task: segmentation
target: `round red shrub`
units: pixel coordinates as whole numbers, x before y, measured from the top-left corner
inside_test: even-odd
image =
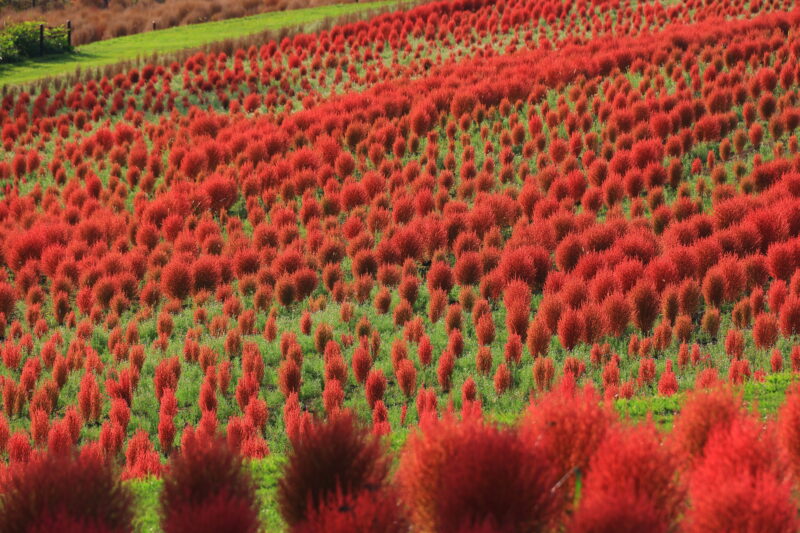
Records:
[[[800,525],[792,495],[792,486],[789,472],[780,461],[778,447],[772,432],[763,430],[763,424],[756,419],[740,417],[734,420],[727,430],[718,431],[711,435],[705,450],[705,455],[692,472],[689,483],[689,497],[691,504],[685,518],[685,523],[689,531],[749,531],[758,529],[768,531],[796,531]]]
[[[755,344],[758,348],[765,349],[772,347],[778,339],[778,321],[772,313],[761,313],[756,318],[753,325],[753,339]]]
[[[207,440],[194,435],[185,439],[180,452],[172,456],[160,496],[162,517],[161,526],[165,533],[179,533],[191,531],[208,532],[224,530],[234,532],[258,532],[260,527],[258,502],[253,481],[241,458],[229,448],[223,438]]]
[[[716,431],[728,428],[736,418],[741,415],[741,400],[728,390],[720,388],[716,388],[708,390],[696,390],[687,395],[680,412],[676,419],[670,439],[677,448],[689,460],[701,458],[704,454],[706,445],[710,436]]]
[[[381,369],[373,369],[368,373],[365,386],[365,391],[367,402],[372,409],[376,401],[382,400],[387,386],[387,381]]]
[[[637,283],[631,291],[629,297],[631,306],[633,323],[639,329],[644,332],[650,331],[660,311],[660,298],[654,287],[648,282],[643,280]]]
[[[569,309],[562,314],[558,322],[557,330],[560,342],[563,348],[571,352],[580,341],[583,329],[583,315],[578,311],[573,309]]]
[[[595,391],[591,386],[576,390],[575,378],[572,373],[566,373],[560,383],[551,391],[538,400],[537,404],[530,407],[520,426],[520,433],[523,440],[531,445],[540,446],[544,453],[545,461],[558,472],[567,472],[579,468],[585,472],[593,455],[604,440],[615,418],[615,414],[610,410],[602,407]],[[556,490],[562,505],[568,505],[573,499],[575,484],[574,478],[568,478]]]
[[[677,526],[683,510],[685,491],[675,474],[679,464],[671,449],[661,445],[658,434],[651,425],[641,425],[610,432],[592,459],[584,481],[580,505],[575,515],[571,531],[610,531],[624,529],[630,531],[668,531]]]
[[[780,329],[782,334],[787,337],[800,333],[800,297],[793,295],[789,295],[780,307],[779,320]]]
[[[111,462],[107,461],[94,448],[89,448],[79,455],[61,454],[38,456],[26,464],[18,463],[10,467],[2,484],[3,504],[0,514],[0,530],[10,532],[41,531],[64,531],[68,532],[91,531],[126,532],[132,530],[134,510],[134,497],[127,486],[123,485]]]
[[[184,262],[179,260],[174,260],[167,264],[163,269],[161,275],[161,287],[163,292],[171,298],[178,300],[183,300],[189,295],[193,285],[191,270],[190,266]]]
[[[447,292],[453,287],[453,273],[450,267],[445,263],[440,261],[433,264],[427,274],[427,281],[429,290],[441,290]]]
[[[292,448],[277,489],[277,501],[282,517],[290,527],[297,527],[337,498],[355,498],[365,490],[379,491],[387,481],[390,463],[381,441],[369,434],[369,430],[359,425],[354,416],[347,412],[341,412],[324,421],[316,421],[292,443]]]
[[[460,422],[449,419],[429,422],[418,435],[410,437],[401,458],[398,474],[402,497],[410,511],[413,525],[418,530],[448,532],[484,530],[494,531],[537,530],[544,528],[555,516],[558,509],[557,499],[551,490],[558,478],[539,449],[530,446],[512,429],[501,429],[471,418]]]

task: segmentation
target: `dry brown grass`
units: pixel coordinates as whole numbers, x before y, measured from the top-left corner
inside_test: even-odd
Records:
[[[183,25],[234,18],[266,12],[339,3],[349,3],[357,0],[109,0],[109,8],[103,8],[103,0],[73,0],[67,2],[52,0],[42,6],[19,10],[11,6],[0,8],[0,26],[28,20],[41,20],[52,26],[63,24],[68,20],[73,21],[73,45],[81,45],[100,40],[124,36],[151,30],[154,20],[158,29]]]

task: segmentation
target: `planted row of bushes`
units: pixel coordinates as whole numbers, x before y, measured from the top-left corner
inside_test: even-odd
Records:
[[[0,63],[10,63],[37,56],[64,53],[68,52],[72,49],[69,36],[69,29],[64,26],[50,27],[45,26],[43,40],[40,39],[40,28],[41,22],[30,21],[12,25],[0,30]]]

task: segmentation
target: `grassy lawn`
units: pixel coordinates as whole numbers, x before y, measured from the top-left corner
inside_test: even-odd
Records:
[[[56,56],[7,65],[0,65],[0,86],[20,84],[46,77],[51,77],[72,72],[79,68],[83,69],[99,67],[123,61],[190,48],[198,47],[210,43],[298,25],[318,22],[328,18],[341,16],[381,7],[401,4],[396,0],[343,4],[265,13],[251,16],[153,31],[91,43],[77,48],[74,54]]]

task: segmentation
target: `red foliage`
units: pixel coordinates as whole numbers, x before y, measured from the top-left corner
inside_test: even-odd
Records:
[[[647,281],[639,281],[630,292],[631,314],[634,325],[643,332],[647,332],[651,330],[660,310],[660,299],[658,294],[652,286]]]
[[[326,505],[310,513],[307,519],[293,528],[295,533],[348,533],[356,531],[372,531],[386,533],[404,533],[408,531],[410,525],[396,493],[392,488],[381,490],[365,490],[353,495],[334,494]]]
[[[455,356],[450,350],[444,350],[440,356],[437,368],[437,376],[438,382],[442,389],[445,391],[449,390],[452,384],[452,374],[455,363]]]
[[[126,462],[125,468],[122,474],[122,479],[133,479],[151,476],[156,476],[160,475],[163,469],[159,455],[154,449],[153,445],[145,431],[140,429],[134,435],[128,442],[128,446],[125,454]]]
[[[795,478],[800,475],[800,390],[797,386],[793,386],[787,393],[783,405],[780,410],[778,418],[778,439],[786,460],[791,467]]]
[[[537,357],[534,363],[532,371],[536,388],[541,392],[549,390],[552,386],[555,373],[555,367],[552,359],[548,357]]]
[[[280,390],[286,397],[293,392],[298,392],[301,384],[302,377],[300,368],[293,358],[288,358],[283,361],[279,367],[278,376]]]
[[[374,369],[369,372],[366,381],[365,388],[365,392],[368,405],[372,408],[377,401],[382,400],[387,386],[387,381],[381,369]]]
[[[560,342],[563,348],[571,352],[580,341],[584,325],[582,314],[578,311],[573,309],[569,309],[559,318],[557,329]]]
[[[505,363],[501,363],[496,370],[494,377],[494,387],[497,395],[501,395],[508,390],[511,384],[511,374],[509,368]]]
[[[452,288],[454,280],[453,272],[448,265],[442,262],[438,262],[433,264],[427,274],[427,282],[430,291],[437,290],[449,291]]]
[[[535,290],[542,286],[549,270],[550,264],[549,254],[543,248],[534,246],[528,246],[515,249],[506,249],[503,253],[499,267],[505,281],[509,282],[516,279],[522,280]]]
[[[324,422],[316,421],[297,439],[293,441],[287,464],[278,485],[277,499],[281,515],[290,527],[297,527],[339,498],[356,499],[362,492],[380,490],[388,479],[389,465],[382,443],[359,425],[352,414],[343,411]]]
[[[772,347],[778,339],[778,321],[773,314],[761,313],[756,318],[753,327],[753,339],[757,348],[766,349]]]
[[[358,383],[364,384],[367,378],[368,373],[372,364],[372,359],[366,346],[359,344],[353,353],[352,360],[353,375]]]
[[[532,447],[513,430],[496,428],[474,419],[467,419],[460,423],[450,419],[426,422],[421,433],[410,437],[402,456],[397,476],[403,498],[410,510],[413,526],[418,529],[447,532],[466,531],[516,531],[539,530],[551,522],[558,510],[558,501],[551,490],[558,478],[546,461],[541,449]]]
[[[600,405],[598,396],[590,385],[576,391],[574,377],[566,375],[553,391],[543,396],[539,402],[531,406],[519,429],[524,442],[535,443],[541,447],[547,462],[554,468],[559,478],[566,477],[566,482],[560,487],[565,503],[570,501],[575,481],[569,473],[576,469],[586,470],[593,455],[606,436],[615,419],[614,414]]]
[[[551,333],[547,328],[543,320],[537,318],[530,322],[527,333],[527,345],[531,356],[535,357],[539,355],[546,355],[548,350],[551,338]]]
[[[734,420],[727,430],[721,430],[710,436],[705,454],[692,472],[689,484],[689,498],[691,503],[685,519],[689,531],[746,531],[758,529],[773,531],[796,531],[800,525],[792,495],[792,487],[789,474],[780,460],[773,432],[754,419],[741,417]]]
[[[685,493],[675,474],[679,463],[670,448],[661,445],[658,434],[652,426],[646,425],[611,431],[592,459],[583,484],[581,501],[573,522],[571,531],[670,531],[681,516]]]
[[[611,294],[605,298],[602,305],[605,322],[605,329],[607,333],[616,336],[621,336],[627,327],[631,314],[631,307],[629,303],[621,293],[616,292]]]
[[[29,463],[12,465],[5,474],[2,485],[3,505],[0,511],[0,530],[11,532],[44,531],[62,531],[72,533],[83,531],[127,532],[131,530],[134,516],[134,496],[120,480],[112,465],[93,449],[86,449],[80,455],[66,454],[55,454],[34,457]]]
[[[161,290],[168,296],[177,300],[183,300],[189,295],[193,285],[191,267],[178,259],[167,264],[164,268],[161,275]]]
[[[780,307],[779,320],[780,329],[782,334],[787,337],[800,333],[800,296],[796,295],[789,295]]]
[[[206,441],[194,436],[184,440],[180,453],[171,457],[160,498],[162,513],[161,527],[167,533],[194,531],[218,531],[222,529],[234,532],[256,532],[260,528],[258,502],[252,480],[240,457],[228,447],[223,439],[217,438]]]
[[[397,377],[398,383],[404,395],[409,398],[413,396],[416,390],[417,376],[416,368],[414,366],[411,360],[407,359],[403,359],[399,364],[397,371]]]
[[[672,371],[671,365],[671,361],[667,361],[667,367],[659,380],[658,387],[659,394],[663,396],[671,396],[678,392],[678,385],[677,378],[674,371]]]
[[[733,395],[732,391],[722,388],[715,388],[710,390],[697,390],[688,395],[683,404],[681,411],[674,424],[671,439],[675,446],[689,459],[696,459],[702,457],[707,443],[711,435],[716,431],[726,430],[741,413],[741,400]]]

